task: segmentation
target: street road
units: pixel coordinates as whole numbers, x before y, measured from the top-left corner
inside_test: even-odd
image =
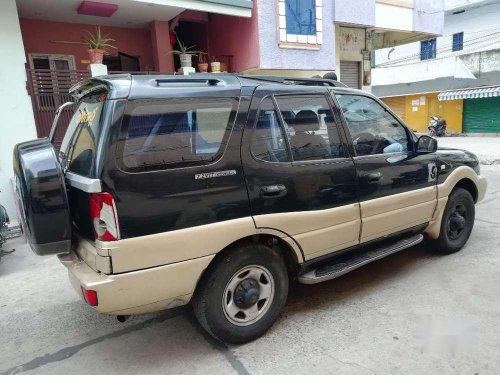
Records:
[[[323,374],[499,374],[500,363],[500,166],[482,166],[482,174],[489,179],[489,189],[485,200],[477,206],[475,228],[468,244],[461,252],[447,256],[433,255],[425,243],[366,266],[338,279],[313,286],[292,285],[285,311],[271,330],[259,340],[242,346],[228,346],[218,343],[203,332],[187,308],[133,317],[124,323],[118,323],[115,317],[99,315],[82,302],[70,286],[65,270],[55,256],[37,257],[19,239],[8,245],[17,249],[15,253],[2,258],[0,265],[0,374],[20,373],[37,374],[194,374]]]

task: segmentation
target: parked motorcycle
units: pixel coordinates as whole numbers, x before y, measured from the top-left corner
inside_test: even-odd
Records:
[[[445,136],[446,134],[446,121],[443,119],[441,119],[437,116],[432,116],[428,126],[428,135],[432,137],[438,137]]]

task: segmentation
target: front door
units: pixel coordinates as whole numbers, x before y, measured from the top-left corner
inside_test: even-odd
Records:
[[[253,218],[258,228],[270,228],[294,239],[301,246],[305,260],[310,259],[359,243],[360,216],[356,193],[356,175],[353,160],[346,154],[345,145],[339,131],[339,118],[335,117],[331,109],[332,99],[324,87],[293,87],[285,88],[279,87],[257,89],[251,104],[250,114],[244,133],[242,145],[242,158]]]
[[[361,210],[362,222],[360,241],[362,243],[427,223],[431,220],[437,201],[436,175],[437,175],[435,154],[416,154],[414,151],[416,136],[403,125],[380,102],[369,96],[346,94],[340,94],[336,96],[343,113],[355,156],[354,160],[358,174],[358,191]]]

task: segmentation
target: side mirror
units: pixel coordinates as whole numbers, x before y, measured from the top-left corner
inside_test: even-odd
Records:
[[[431,153],[436,151],[438,146],[437,140],[431,137],[426,135],[421,135],[416,143],[416,151],[418,154],[422,154]]]

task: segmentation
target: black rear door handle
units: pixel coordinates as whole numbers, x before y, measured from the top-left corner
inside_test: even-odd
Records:
[[[285,196],[287,193],[287,189],[285,185],[281,184],[277,184],[273,185],[261,186],[260,190],[262,198],[267,199],[277,198]]]
[[[368,179],[368,182],[378,182],[382,177],[382,173],[378,172],[373,172],[375,173],[370,173],[367,175]]]

